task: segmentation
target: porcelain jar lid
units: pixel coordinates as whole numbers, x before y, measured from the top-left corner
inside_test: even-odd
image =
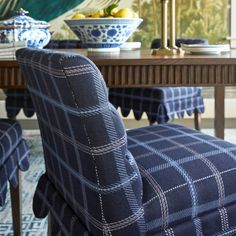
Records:
[[[0,21],[0,29],[11,29],[20,28],[24,29],[35,28],[49,28],[49,24],[48,23],[44,21],[35,20],[31,17],[25,15],[29,13],[28,12],[21,8],[16,13],[16,15],[7,20]]]

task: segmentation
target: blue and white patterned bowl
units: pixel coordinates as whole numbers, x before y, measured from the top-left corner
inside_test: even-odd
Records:
[[[139,18],[130,19],[124,18],[84,18],[86,19],[81,19],[65,20],[66,23],[88,49],[92,51],[118,51],[120,47],[132,34],[137,28],[143,20]]]

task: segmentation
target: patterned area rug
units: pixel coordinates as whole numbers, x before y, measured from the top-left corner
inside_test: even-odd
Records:
[[[43,155],[40,136],[38,131],[27,131],[23,133],[26,139],[29,146],[31,152],[30,161],[30,167],[28,171],[22,173],[22,204],[23,216],[22,218],[23,236],[45,236],[47,231],[47,219],[39,219],[35,218],[32,209],[32,200],[37,183],[39,178],[44,171],[44,164]],[[9,190],[8,191],[6,203],[0,210],[0,236],[8,236],[13,235],[12,221],[11,212],[11,206]]]
[[[30,167],[28,171],[22,173],[22,185],[23,197],[22,195],[23,203],[22,205],[23,209],[23,236],[43,236],[47,235],[47,220],[43,218],[43,220],[35,218],[32,209],[32,200],[37,183],[39,178],[44,171],[44,164],[43,155],[40,136],[39,135],[39,131],[25,131],[24,134],[30,148],[31,152],[30,163]],[[8,190],[8,195],[6,203],[3,208],[0,209],[0,236],[8,236],[13,235],[11,212],[10,194]],[[229,141],[236,144],[236,129],[226,130],[226,135],[225,140]],[[214,133],[212,129],[206,129],[202,131],[212,136]]]

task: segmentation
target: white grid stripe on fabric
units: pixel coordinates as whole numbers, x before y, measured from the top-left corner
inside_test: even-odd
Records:
[[[225,200],[225,195],[224,184],[221,176],[220,173],[214,164],[209,160],[205,157],[209,157],[206,155],[205,156],[200,153],[197,152],[186,146],[186,145],[173,140],[174,139],[169,139],[169,142],[173,144],[178,147],[181,147],[182,149],[186,149],[188,152],[193,154],[193,156],[198,156],[198,160],[200,160],[206,164],[212,172],[217,184],[219,197],[219,207],[223,206],[224,198]],[[162,138],[163,136],[156,133],[155,135],[159,138],[159,137]]]

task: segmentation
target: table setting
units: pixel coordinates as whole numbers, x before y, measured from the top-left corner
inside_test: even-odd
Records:
[[[15,54],[16,50],[23,47],[42,48],[47,45],[51,37],[49,29],[49,23],[43,21],[36,20],[26,15],[29,13],[22,8],[20,8],[15,15],[8,19],[0,21],[0,59],[15,59]]]

